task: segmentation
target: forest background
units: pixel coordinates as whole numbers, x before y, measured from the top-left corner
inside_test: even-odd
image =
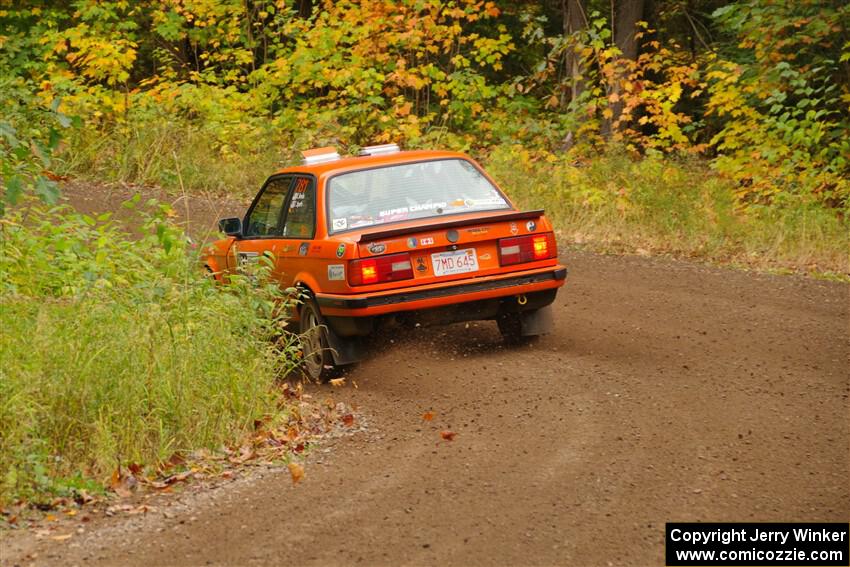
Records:
[[[685,0],[401,1],[218,0],[14,1],[0,1],[0,172],[8,201],[27,190],[51,198],[56,194],[55,179],[69,176],[176,188],[178,169],[188,189],[242,197],[252,196],[270,170],[297,161],[300,150],[330,143],[348,151],[367,144],[397,142],[408,148],[451,148],[470,152],[490,167],[512,196],[525,206],[544,206],[560,220],[567,239],[613,249],[664,252],[813,272],[845,272],[847,258],[842,246],[850,187],[850,6],[841,0],[772,1]]]

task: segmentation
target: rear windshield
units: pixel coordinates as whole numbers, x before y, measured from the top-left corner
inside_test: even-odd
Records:
[[[330,180],[327,192],[330,233],[375,225],[476,211],[501,210],[510,208],[509,203],[501,194],[473,164],[461,159],[444,159],[383,167],[337,175]]]

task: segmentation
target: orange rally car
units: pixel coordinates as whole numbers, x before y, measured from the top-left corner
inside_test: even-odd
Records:
[[[355,362],[360,358],[361,338],[370,335],[389,319],[427,323],[447,323],[472,320],[496,320],[505,340],[513,341],[547,332],[553,323],[549,306],[566,279],[567,269],[558,264],[554,231],[541,210],[520,212],[476,162],[464,154],[440,151],[400,151],[395,144],[363,148],[359,157],[341,158],[333,147],[303,152],[304,164],[279,171],[268,179],[243,217],[223,219],[218,226],[228,237],[213,244],[203,261],[218,280],[238,269],[239,265],[270,251],[275,259],[275,274],[283,287],[300,286],[308,296],[297,312],[304,352],[304,373],[315,379],[326,378],[334,367]]]

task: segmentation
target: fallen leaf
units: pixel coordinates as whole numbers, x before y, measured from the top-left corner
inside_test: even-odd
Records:
[[[69,505],[70,503],[68,498],[60,497],[54,498],[51,502],[50,507],[56,509],[63,508]]]
[[[63,534],[65,535],[60,535],[52,536],[51,540],[52,539],[56,541],[63,541],[67,540],[71,538],[73,534]]]
[[[253,448],[249,445],[243,445],[238,456],[228,458],[228,462],[235,464],[242,464],[254,458],[256,454]]]
[[[58,518],[54,515],[52,514],[48,514],[45,516],[45,520],[48,521],[56,521],[57,519]]]
[[[174,466],[180,465],[185,463],[185,459],[179,453],[175,453],[169,458],[168,463],[169,465]],[[206,455],[204,450],[198,450],[199,458],[204,458]]]
[[[128,468],[133,475],[137,475],[138,476],[142,471],[142,465],[141,465],[137,463],[130,463],[129,465],[128,463]]]
[[[73,509],[69,509],[64,512],[64,513],[69,516],[72,517],[76,515],[77,513],[77,511]]]
[[[167,491],[176,483],[184,481],[194,474],[195,471],[190,470],[177,474],[171,475],[159,481],[148,481],[147,484],[155,489]]]
[[[53,181],[66,181],[70,178],[68,176],[60,175],[56,173],[49,170],[44,170],[43,172],[45,176],[49,179]]]
[[[342,420],[343,424],[347,427],[351,427],[355,424],[354,423],[355,420],[353,415],[349,413],[342,416]]]
[[[172,475],[164,479],[164,482],[169,485],[186,480],[187,479],[194,474],[194,471],[190,470],[178,474]]]
[[[431,421],[433,420],[435,415],[433,412],[429,411],[427,412],[426,412],[422,415],[422,419],[426,421]]]
[[[118,469],[114,470],[111,476],[110,481],[110,487],[114,488],[120,484],[122,477],[121,472],[119,467]]]
[[[332,386],[337,387],[342,387],[345,383],[345,379],[343,376],[342,378],[338,378],[329,380],[329,382]]]
[[[113,492],[117,495],[122,498],[129,498],[132,494],[131,490],[125,486],[119,485],[112,488]]]
[[[287,465],[290,472],[293,484],[297,484],[304,476],[304,467],[297,463],[292,462]]]
[[[75,502],[80,505],[88,503],[93,501],[94,497],[89,494],[86,490],[79,490],[75,497]]]
[[[440,432],[440,434],[443,440],[451,441],[454,440],[456,433],[451,431],[445,430]]]

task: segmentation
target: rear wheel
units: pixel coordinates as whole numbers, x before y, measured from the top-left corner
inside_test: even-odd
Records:
[[[300,316],[300,327],[302,354],[302,362],[301,369],[306,378],[315,381],[327,381],[334,371],[332,355],[328,347],[327,331],[317,304],[311,299],[307,299],[302,306]]]

